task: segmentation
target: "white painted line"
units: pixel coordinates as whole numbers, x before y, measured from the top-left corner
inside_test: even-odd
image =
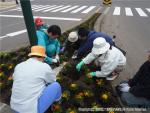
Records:
[[[52,10],[55,9],[63,7],[65,5],[59,5],[61,6],[57,6],[43,11],[43,12],[47,12]]]
[[[135,8],[139,15],[143,17],[147,17],[147,14],[140,8]]]
[[[146,8],[147,11],[150,12],[150,8]]]
[[[28,31],[25,29],[20,31],[19,31],[7,34],[5,35],[10,37],[22,34]]]
[[[34,11],[36,12],[44,10],[48,8],[51,8],[57,6],[55,5],[51,5],[53,6],[47,5],[43,8],[39,8],[36,10]]]
[[[90,6],[90,7],[82,12],[82,13],[86,13],[84,14],[88,13],[93,10],[96,6]]]
[[[41,8],[47,7],[46,6],[46,5],[38,5],[33,9],[31,10],[36,11],[37,8],[39,10]]]
[[[51,11],[52,12],[57,12],[65,9],[71,7],[70,5],[64,7]]]
[[[126,16],[133,16],[133,14],[131,8],[127,7],[125,8],[126,14]]]
[[[55,7],[57,5],[53,5],[48,7],[46,7],[35,11],[39,11],[44,10],[46,9]]]
[[[120,7],[115,7],[113,14],[114,15],[120,15]]]
[[[72,13],[76,13],[82,10],[88,6],[83,6],[71,12]]]
[[[0,39],[7,37],[6,35],[4,36],[0,36]]]
[[[56,17],[42,17],[40,16],[40,18],[44,19],[53,20],[63,20],[76,21],[81,21],[83,19],[79,18],[70,18]],[[0,15],[0,17],[10,17],[19,18],[23,18],[23,16],[21,15]],[[39,16],[34,16],[34,18],[35,18],[39,17]]]
[[[67,9],[63,11],[60,11],[64,13],[65,13],[74,9],[78,7],[79,6],[74,6],[72,7]]]

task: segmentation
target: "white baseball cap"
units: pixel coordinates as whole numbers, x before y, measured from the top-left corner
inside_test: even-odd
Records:
[[[68,38],[69,41],[72,42],[76,42],[78,40],[78,36],[77,32],[70,32]]]
[[[107,42],[106,41],[103,37],[99,37],[95,39],[93,43],[92,53],[96,55],[102,54],[108,51],[110,47],[110,44]]]

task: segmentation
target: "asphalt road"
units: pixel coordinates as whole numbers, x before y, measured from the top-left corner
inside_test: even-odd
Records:
[[[105,32],[106,32],[112,35],[116,35],[117,36],[116,41],[117,45],[127,51],[127,56],[126,54],[127,59],[127,63],[126,68],[122,74],[114,81],[112,82],[114,86],[118,84],[119,82],[123,80],[127,80],[127,78],[132,78],[138,70],[139,68],[147,59],[148,53],[147,55],[147,50],[150,50],[150,10],[149,12],[150,6],[150,1],[148,0],[123,0],[125,1],[118,0],[113,3],[104,19],[104,21],[102,25],[102,31]],[[134,113],[138,113],[140,112],[136,112]],[[150,111],[146,112],[148,113]]]
[[[39,16],[43,18],[46,24],[53,25],[51,24],[56,24],[60,26],[63,32],[75,26],[89,18],[92,15],[100,8],[100,4],[101,2],[97,0],[52,0],[32,0],[31,3],[32,10],[34,18],[35,16]],[[0,50],[9,50],[10,48],[11,47],[6,46],[8,47],[4,46],[7,45],[13,46],[11,48],[16,48],[15,44],[20,44],[19,46],[21,46],[20,42],[18,41],[13,42],[13,41],[10,40],[13,39],[17,38],[17,40],[19,40],[21,38],[27,38],[25,40],[21,40],[23,43],[27,43],[28,41],[27,35],[25,30],[26,28],[25,26],[21,8],[20,9],[20,5],[15,7],[3,10],[0,10],[1,25],[0,32],[1,30],[0,36],[0,40],[6,40],[3,42],[1,41],[2,44],[0,45],[2,46]]]

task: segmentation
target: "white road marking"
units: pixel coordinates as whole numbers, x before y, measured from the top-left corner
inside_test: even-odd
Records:
[[[61,20],[74,21],[81,21],[83,19],[79,18],[70,18],[56,17],[42,17],[40,16],[40,18],[44,19],[55,20]],[[0,17],[8,17],[19,18],[23,18],[23,16],[21,15],[0,15]],[[34,16],[34,18],[35,18],[39,17],[39,16]]]
[[[33,6],[35,7],[31,9],[35,11],[40,9],[42,8],[45,8],[47,6],[45,5],[36,5],[38,6]]]
[[[135,8],[139,15],[143,17],[147,17],[147,14],[140,8]]]
[[[19,31],[7,34],[5,35],[10,37],[14,36],[19,35],[28,31],[25,29],[20,31]]]
[[[82,10],[88,6],[83,6],[71,12],[72,13],[76,13]]]
[[[51,5],[53,6],[47,5],[45,5],[47,6],[43,8],[39,8],[36,10],[34,11],[36,12],[44,10],[48,8],[52,8],[56,6],[57,5]]]
[[[127,7],[125,9],[127,17],[128,16],[133,16],[133,14],[131,10],[131,8]]]
[[[65,13],[74,9],[80,6],[74,6],[70,8],[63,11],[60,11],[64,13]]]
[[[43,12],[47,12],[55,9],[63,7],[65,5],[59,5],[61,6],[57,6],[43,11]]]
[[[114,15],[120,15],[120,7],[115,7],[113,14]]]
[[[0,39],[7,37],[6,35],[4,36],[0,36]]]
[[[65,9],[71,7],[70,5],[64,7],[51,11],[52,12],[57,12]]]
[[[150,12],[150,8],[146,8],[147,11]]]
[[[88,13],[93,10],[96,6],[90,6],[90,7],[82,12],[83,13]]]

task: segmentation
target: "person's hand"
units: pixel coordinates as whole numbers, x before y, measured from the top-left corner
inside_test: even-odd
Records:
[[[124,87],[120,87],[120,91],[125,92],[129,92],[130,87],[128,86],[122,86]]]
[[[59,63],[60,59],[59,61],[59,55],[56,55],[55,58]]]
[[[118,85],[121,87],[129,86],[129,84],[127,83],[122,83]]]
[[[84,62],[82,61],[76,65],[77,72],[78,70],[79,72],[81,68],[84,64]]]
[[[56,59],[52,59],[52,63],[57,63],[59,61]]]

